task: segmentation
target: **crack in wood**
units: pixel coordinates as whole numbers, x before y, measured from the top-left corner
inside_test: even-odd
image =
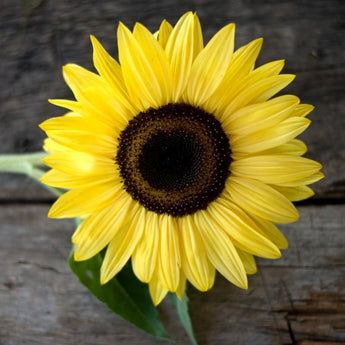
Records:
[[[287,316],[286,314],[285,319],[287,323],[288,330],[290,337],[291,341],[291,345],[297,345],[296,339],[294,333],[293,329],[290,322],[288,315]]]
[[[20,260],[16,262],[16,264],[21,265],[29,265],[34,266],[40,269],[45,270],[47,270],[60,274],[62,273],[57,270],[57,269],[51,266],[43,265],[42,265],[35,263],[24,260]]]

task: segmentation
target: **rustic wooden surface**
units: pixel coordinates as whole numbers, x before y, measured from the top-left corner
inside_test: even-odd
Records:
[[[154,31],[164,17],[174,24],[179,16],[187,10],[197,10],[202,23],[205,39],[209,39],[219,28],[229,22],[237,22],[236,42],[238,46],[258,37],[264,36],[264,44],[258,63],[286,58],[286,73],[297,73],[297,78],[287,91],[296,94],[304,101],[314,104],[316,109],[311,116],[313,123],[303,137],[309,148],[307,156],[322,162],[326,178],[315,185],[316,197],[299,206],[301,217],[300,222],[283,227],[291,245],[279,261],[259,260],[259,273],[250,277],[248,292],[240,291],[218,276],[215,288],[206,294],[189,288],[191,313],[196,335],[201,345],[226,344],[247,344],[262,345],[277,344],[308,345],[345,343],[345,237],[344,233],[345,161],[345,2],[340,0],[288,1],[223,0],[153,1],[101,0],[97,1],[1,0],[0,5],[0,75],[1,79],[0,100],[0,153],[27,152],[40,150],[44,135],[36,125],[48,117],[61,114],[61,110],[48,104],[47,98],[70,98],[71,94],[64,83],[61,74],[61,65],[72,61],[92,69],[92,55],[89,34],[95,34],[109,51],[116,57],[116,27],[119,20],[131,27],[138,20]],[[40,186],[26,177],[7,175],[0,175],[0,263],[0,345],[26,344],[164,344],[129,325],[111,313],[82,286],[69,270],[66,261],[70,248],[70,237],[73,231],[73,222],[47,220],[46,215],[52,196]],[[178,344],[189,344],[188,339],[168,304],[164,303],[160,311]]]

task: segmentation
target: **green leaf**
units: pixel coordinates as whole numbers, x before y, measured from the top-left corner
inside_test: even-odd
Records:
[[[135,277],[130,264],[127,264],[119,274],[105,285],[100,285],[100,270],[103,259],[102,254],[98,254],[89,260],[78,262],[74,260],[74,253],[73,250],[68,260],[71,269],[77,276],[82,284],[86,286],[98,299],[106,304],[108,308],[125,320],[129,322],[148,333],[158,338],[170,339],[160,319],[158,311],[152,302],[148,289],[147,284],[142,283]]]
[[[171,301],[173,305],[176,310],[179,317],[191,341],[193,345],[198,345],[196,338],[195,338],[193,330],[191,321],[188,310],[188,301],[189,301],[186,290],[183,297],[181,302],[175,293],[169,293]]]

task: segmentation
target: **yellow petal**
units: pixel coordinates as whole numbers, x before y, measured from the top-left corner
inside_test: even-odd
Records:
[[[71,111],[79,114],[82,115],[84,110],[81,104],[75,101],[60,99],[48,99],[49,102],[54,105],[71,110]]]
[[[91,117],[92,121],[100,121],[106,124],[112,128],[116,128],[118,131],[122,131],[127,125],[128,121],[132,119],[137,113],[132,109],[125,108],[122,103],[123,97],[120,102],[118,95],[114,93],[114,97],[110,97],[109,94],[105,94],[105,89],[103,89],[103,92],[99,92],[99,88],[91,86],[84,90],[84,97],[88,100],[93,100],[88,103],[87,107],[87,115],[84,117]],[[84,100],[83,105],[88,102]]]
[[[100,122],[88,120],[76,113],[70,112],[62,116],[49,119],[40,124],[40,128],[44,130],[51,139],[58,143],[79,151],[88,151],[88,148],[98,154],[104,150],[113,153],[113,158],[114,156],[116,142],[115,137],[120,133],[115,128],[109,131],[109,127],[103,126]]]
[[[177,289],[176,294],[181,301],[182,301],[185,292],[186,286],[186,277],[183,271],[181,269],[180,274],[180,278],[179,285]]]
[[[268,101],[256,104],[249,105],[240,109],[223,120],[222,125],[225,131],[230,135],[246,135],[275,125],[288,118],[299,103],[299,99],[295,96],[289,95],[283,95]]]
[[[251,156],[266,155],[287,155],[300,156],[304,155],[307,151],[307,147],[302,141],[297,139],[293,139],[286,143],[278,146],[273,147],[269,149],[257,152],[250,153],[246,152],[232,152],[232,159],[234,160],[238,160]]]
[[[101,117],[94,116],[84,108],[77,102],[65,100],[49,100],[49,102],[55,105],[63,107],[68,109],[72,109],[72,111],[67,113],[62,116],[50,118],[40,124],[39,127],[46,132],[50,130],[65,130],[69,129],[74,130],[80,130],[82,131],[96,133],[109,136],[113,138],[117,136],[120,130],[121,125],[113,126],[116,120],[116,116],[111,118],[111,121],[102,121]],[[117,123],[121,124],[121,121]]]
[[[156,77],[151,65],[141,48],[138,42],[127,27],[120,23],[118,27],[117,38],[118,36],[119,57],[125,82],[128,90],[129,95],[136,107],[142,111],[152,107],[157,108],[162,105],[162,97],[163,97],[159,82]],[[152,45],[151,49],[156,49]]]
[[[112,174],[117,175],[117,171],[116,166],[114,160],[107,158],[103,157],[99,157],[86,153],[82,152],[78,152],[68,148],[64,148],[63,150],[60,149],[50,155],[42,160],[46,165],[50,167],[65,173],[77,176],[93,175],[97,175]],[[54,143],[53,146],[54,146],[53,151],[57,144]]]
[[[228,116],[237,110],[247,105],[266,101],[284,88],[293,81],[295,75],[283,74],[266,78],[258,81],[249,86],[241,92],[229,103],[225,109],[221,120]]]
[[[125,98],[129,104],[127,92],[123,78],[121,68],[117,61],[111,57],[103,47],[99,41],[92,34],[90,37],[93,47],[93,62],[96,69],[103,79],[107,81],[111,86]]]
[[[149,291],[154,305],[157,306],[164,298],[168,292],[168,290],[161,285],[156,278],[155,276],[150,282],[149,285]]]
[[[97,39],[92,35],[90,36],[93,47],[93,59],[94,65],[98,72],[105,81],[111,86],[111,90],[109,90],[112,95],[116,95],[116,100],[122,104],[124,108],[126,108],[130,110],[132,114],[136,114],[138,111],[129,99],[128,94],[125,83],[123,77],[121,68],[117,61],[110,56],[103,47]]]
[[[94,35],[90,35],[91,42],[93,47],[93,61],[94,65],[101,77],[107,81],[110,85],[116,89],[120,89],[126,96],[126,90],[124,82],[122,75],[121,68],[117,61],[110,56],[100,43]]]
[[[243,80],[243,84],[242,88],[244,88],[253,83],[261,79],[263,79],[272,76],[277,75],[280,73],[284,66],[285,62],[284,60],[277,60],[265,64],[257,68],[256,68],[247,75]]]
[[[293,116],[299,116],[304,117],[308,115],[312,110],[313,112],[314,107],[313,105],[305,104],[300,104],[294,109]]]
[[[147,211],[147,214],[144,232],[142,237],[137,246],[133,254],[132,259],[132,264],[133,270],[137,277],[142,281],[148,283],[152,278],[156,265],[158,249],[159,238],[160,230],[158,222],[158,217],[159,217],[156,213]]]
[[[259,181],[251,179],[232,176],[227,181],[226,186],[226,190],[229,194],[232,200],[243,209],[255,215],[270,221],[281,224],[295,222],[299,216],[297,210],[291,202],[273,188]]]
[[[255,154],[266,155],[278,155],[283,154],[290,155],[301,156],[307,152],[307,146],[302,141],[297,139],[293,139],[286,143],[269,149],[258,152]]]
[[[85,110],[83,115],[91,117],[93,119],[100,119],[110,125],[117,126],[119,122],[124,126],[126,125],[127,121],[137,113],[135,109],[127,102],[121,93],[115,92],[114,88],[112,88],[99,76],[75,64],[68,64],[63,67],[63,75],[67,83],[73,92],[76,98],[82,105]]]
[[[243,133],[230,136],[230,145],[234,153],[239,152],[244,152],[249,153],[258,152],[272,148],[286,143],[302,133],[309,125],[311,121],[302,117],[293,117],[287,119],[272,127],[254,132],[249,135]]]
[[[57,154],[55,153],[65,152],[65,146],[61,145],[53,140],[49,138],[46,138],[44,141],[43,146],[43,150],[51,154]],[[67,148],[66,149],[66,153],[71,152],[75,152],[74,150]],[[42,160],[43,162],[45,161],[43,160]]]
[[[278,182],[273,182],[276,184],[280,186],[290,187],[294,187],[302,185],[308,185],[316,182],[324,178],[324,174],[321,172],[316,172],[316,173],[303,177],[301,177],[295,180],[286,180]]]
[[[238,248],[236,248],[237,251],[240,258],[241,259],[244,266],[245,270],[247,274],[254,274],[257,272],[257,268],[255,260],[253,256],[253,255],[250,254]]]
[[[271,222],[258,217],[253,216],[251,217],[257,225],[258,226],[257,230],[264,236],[274,243],[279,249],[287,249],[288,247],[288,242],[287,240],[281,231]]]
[[[63,67],[63,76],[67,84],[73,92],[77,100],[82,94],[84,89],[88,88],[91,84],[98,85],[102,85],[102,81],[100,77],[96,74],[87,70],[79,65],[73,64],[68,64]]]
[[[211,113],[215,113],[219,115],[224,113],[225,108],[226,108],[236,94],[236,90],[242,85],[243,79],[249,74],[253,67],[262,45],[262,39],[257,39],[242,47],[235,52],[223,79],[213,94],[204,105],[205,110]]]
[[[219,197],[217,200],[210,204],[208,210],[211,215],[215,226],[217,223],[224,233],[226,233],[233,240],[235,245],[246,252],[262,257],[275,259],[281,256],[279,249],[269,240],[260,233],[254,221],[239,207],[234,204],[234,203],[223,197]]]
[[[118,131],[116,131],[116,128],[111,128],[98,121],[89,121],[84,117],[74,112],[70,112],[62,116],[50,118],[39,125],[40,128],[46,132],[54,130],[57,131],[64,130],[77,130],[85,132],[94,133],[105,135],[112,137],[114,137]]]
[[[228,102],[235,98],[239,94],[246,90],[249,87],[255,83],[267,78],[278,75],[284,66],[284,60],[278,60],[263,65],[255,69],[241,79],[236,81],[237,87],[233,89],[234,85],[230,86],[232,87],[231,93],[228,93]]]
[[[268,184],[282,184],[286,185],[302,180],[300,179],[308,178],[319,171],[322,166],[317,162],[306,158],[289,155],[261,155],[259,156],[249,157],[238,160],[231,163],[231,171],[234,175],[256,179]],[[307,183],[299,183],[303,185]]]
[[[47,135],[56,142],[67,147],[77,151],[89,153],[98,156],[102,156],[107,158],[112,159],[116,156],[117,148],[117,141],[113,138],[106,135],[103,135],[90,132],[85,132],[78,130],[52,130],[46,131]]]
[[[247,278],[243,264],[231,240],[221,228],[210,221],[210,215],[208,211],[203,211],[203,210],[194,214],[194,220],[198,227],[210,261],[215,267],[224,277],[237,286],[242,288],[247,289]]]
[[[84,187],[90,187],[96,183],[99,183],[101,180],[106,182],[111,181],[118,180],[116,175],[110,174],[112,175],[99,175],[96,180],[94,176],[75,176],[68,174],[62,172],[54,169],[51,169],[40,178],[40,181],[43,183],[53,187],[69,189]]]
[[[262,151],[249,153],[250,152],[239,152],[241,151],[232,152],[232,159],[234,160],[238,160],[251,156],[266,155],[287,155],[300,156],[304,155],[307,151],[307,146],[301,140],[297,139],[293,139],[288,142]]]
[[[160,91],[160,97],[159,101],[160,105],[163,105],[171,102],[173,89],[172,84],[172,79],[171,68],[166,55],[162,47],[153,36],[149,30],[139,23],[134,26],[133,35],[139,44],[141,49],[145,56],[156,78]]]
[[[220,30],[209,42],[196,58],[193,63],[187,88],[187,97],[188,103],[197,106],[202,106],[219,85],[224,76],[232,57],[234,46],[235,24],[229,24]]]
[[[67,218],[82,217],[108,206],[119,194],[123,188],[122,184],[117,181],[111,181],[107,182],[101,181],[98,185],[94,185],[91,187],[76,189],[69,191],[60,196],[52,206],[48,214],[48,217],[53,218]]]
[[[169,22],[168,22],[164,19],[161,24],[159,29],[158,36],[158,41],[164,50],[165,49],[167,42],[173,29],[173,28]]]
[[[303,185],[292,187],[280,186],[272,185],[273,188],[283,195],[289,200],[294,201],[298,201],[306,199],[314,195],[315,194],[312,189],[308,187]]]
[[[201,291],[207,291],[213,286],[215,277],[215,269],[208,259],[208,255],[203,243],[198,229],[194,221],[192,216],[187,216],[181,219],[178,219],[181,230],[180,237],[182,262],[182,268],[188,279],[195,287]]]
[[[159,274],[161,284],[170,291],[174,292],[178,289],[180,274],[180,251],[178,239],[177,226],[175,219],[171,216],[167,215],[160,215],[160,235],[159,258],[160,262],[158,275]]]
[[[188,12],[184,15],[183,15],[175,26],[170,35],[165,48],[168,59],[171,65],[172,71],[174,89],[173,94],[173,102],[178,102],[180,99],[185,89],[188,82],[192,64],[195,58],[202,49],[203,47],[203,42],[200,24],[197,16],[192,14],[192,12]]]
[[[55,125],[59,128],[63,128],[64,121],[69,121],[69,126],[77,128],[77,124],[79,121],[80,127],[78,128],[84,129],[92,127],[97,131],[103,131],[101,132],[112,136],[118,132],[119,128],[114,127],[114,121],[116,121],[116,116],[112,117],[108,121],[100,116],[96,115],[100,112],[97,110],[90,113],[90,108],[85,108],[79,103],[74,101],[57,99],[49,99],[48,101],[52,104],[61,107],[71,110],[71,111],[63,116],[52,118],[45,121],[39,126],[44,130],[52,129]],[[61,118],[65,118],[65,117],[70,119],[66,120],[58,120]],[[73,120],[71,119],[73,116]]]
[[[114,237],[116,233],[120,231],[129,221],[132,214],[134,201],[128,196],[124,196],[116,199],[116,204],[111,205],[99,212],[88,217],[81,223],[72,237],[72,242],[76,243],[74,255],[76,261],[86,260],[92,257],[102,250]]]
[[[132,220],[115,233],[115,235],[112,239],[108,247],[101,267],[101,284],[105,284],[117,274],[123,267],[127,263],[143,233],[146,217],[146,209],[141,206],[137,203],[133,203],[131,212],[135,215]]]

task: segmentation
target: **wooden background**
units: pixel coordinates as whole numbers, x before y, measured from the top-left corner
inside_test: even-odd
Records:
[[[345,344],[345,218],[345,134],[345,2],[341,0],[281,1],[232,0],[144,1],[104,0],[72,1],[34,0],[0,0],[0,74],[1,78],[0,101],[0,153],[28,152],[40,150],[44,136],[37,126],[44,119],[61,114],[61,110],[47,103],[47,98],[72,98],[61,77],[61,66],[71,61],[92,69],[92,52],[88,34],[94,34],[115,57],[117,53],[115,32],[119,19],[130,27],[138,20],[155,31],[163,17],[174,23],[186,10],[196,10],[201,20],[206,41],[227,22],[237,23],[236,44],[240,46],[257,37],[265,37],[259,63],[286,58],[285,72],[297,74],[297,78],[287,91],[298,95],[303,102],[315,104],[316,109],[311,116],[313,123],[303,137],[309,148],[307,156],[322,162],[326,178],[315,185],[316,197],[299,205],[301,221],[282,227],[291,245],[279,261],[259,260],[259,273],[250,277],[248,291],[239,290],[218,276],[214,289],[205,294],[189,288],[191,315],[199,345],[228,344],[252,344],[256,345],[283,344]],[[53,197],[38,184],[23,176],[0,175],[0,344],[84,344],[164,344],[129,325],[110,312],[83,287],[69,270],[66,261],[69,253],[73,222],[45,218]],[[161,311],[169,330],[178,344],[190,343],[168,304],[164,302]]]

